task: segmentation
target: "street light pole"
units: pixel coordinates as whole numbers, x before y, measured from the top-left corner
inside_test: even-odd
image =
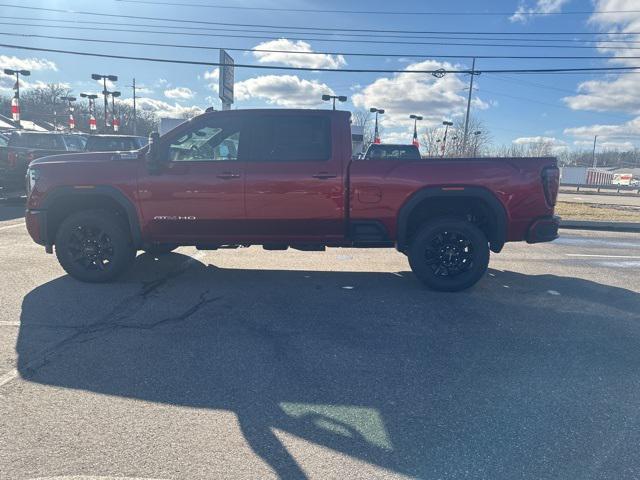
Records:
[[[19,75],[29,76],[31,72],[26,70],[3,69],[4,73],[8,75],[16,75],[15,92],[14,99],[12,102],[12,117],[19,129],[21,127],[20,120],[20,110],[19,99],[20,95],[19,86]]]
[[[441,156],[444,157],[446,149],[446,143],[447,139],[448,127],[453,125],[453,122],[449,121],[443,121],[442,124],[445,125],[445,132],[443,137],[442,152]]]
[[[133,82],[131,86],[133,93],[133,135],[137,135],[137,123],[136,102],[136,82],[135,78],[133,78]]]
[[[417,121],[423,119],[423,117],[418,115],[412,114],[411,113],[410,118],[410,119],[414,119],[414,129],[412,143],[415,146],[419,148],[419,142],[417,134]]]
[[[69,115],[68,120],[68,125],[70,130],[74,129],[75,127],[75,119],[73,119],[73,111],[72,102],[76,101],[76,98],[71,96],[63,96],[59,98],[64,102],[68,102]]]
[[[473,131],[474,139],[474,151],[473,156],[475,157],[477,156],[478,140],[479,137],[478,136],[483,132],[479,131],[475,131],[474,133]]]
[[[596,135],[594,136],[593,151],[593,168],[595,168],[597,167],[596,150],[597,138],[599,137]]]
[[[114,75],[92,74],[91,77],[94,80],[103,80],[103,85],[104,107],[105,129],[109,128],[108,115],[108,100],[107,98],[108,94],[106,82],[108,80],[114,82],[118,80],[118,77]]]
[[[116,118],[115,99],[115,98],[120,96],[122,92],[116,91],[112,91],[114,92],[108,92],[111,94],[112,102],[112,128],[115,133],[118,129],[119,125],[119,119]]]
[[[323,96],[322,94],[322,100],[325,101],[333,100],[333,109],[335,112],[336,108],[336,100],[341,101],[339,102],[344,102],[348,99],[347,98],[346,96],[340,96],[324,94]]]
[[[386,110],[373,107],[369,109],[371,113],[375,113],[375,124],[374,135],[374,139],[373,143],[375,144],[379,144],[381,143],[379,135],[378,122],[378,114],[384,114]]]
[[[94,117],[95,111],[95,101],[99,96],[96,94],[92,94],[80,93],[80,97],[88,99],[89,105],[89,125],[90,133],[93,133],[97,129],[95,115]]]

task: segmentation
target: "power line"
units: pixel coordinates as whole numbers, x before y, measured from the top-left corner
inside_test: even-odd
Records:
[[[543,59],[552,60],[556,59],[567,60],[611,60],[611,57],[606,57],[595,55],[584,55],[580,56],[562,55],[558,56],[546,55],[525,56],[521,55],[472,55],[422,54],[373,53],[365,52],[325,51],[303,51],[274,49],[229,47],[225,46],[215,47],[206,46],[164,43],[127,41],[121,40],[106,40],[77,37],[56,36],[7,32],[0,32],[0,35],[15,37],[36,38],[94,43],[147,46],[187,49],[214,50],[224,49],[230,51],[265,53],[277,53],[311,55],[334,55],[366,57],[420,58],[428,59],[433,58],[466,59],[474,58],[485,59],[510,59],[514,60]],[[640,59],[640,56],[616,56],[615,60],[634,59]]]
[[[372,29],[339,28],[331,27],[305,27],[303,26],[295,27],[283,25],[272,25],[250,24],[219,22],[199,20],[179,19],[163,17],[142,16],[118,14],[101,13],[93,11],[88,11],[39,7],[0,3],[0,7],[6,7],[39,11],[44,11],[58,13],[87,15],[91,16],[117,18],[126,18],[138,20],[146,20],[172,22],[177,23],[231,26],[277,28],[283,30],[295,28],[301,30],[349,31],[352,32],[356,31],[367,32]],[[512,32],[452,31],[423,31],[401,30],[390,30],[376,29],[375,32],[392,33],[444,34],[459,34],[482,35],[492,34],[513,35],[569,35],[573,36],[578,35],[639,35],[640,32],[622,32],[618,31],[608,32],[569,32],[565,31],[557,32]]]
[[[368,33],[315,32],[310,33],[314,35],[350,37],[364,37],[414,39],[472,40],[495,41],[549,42],[596,43],[600,46],[611,43],[634,44],[640,44],[640,41],[631,40],[605,39],[550,38],[484,37],[480,38],[471,36],[431,35],[426,36],[404,35],[383,35],[379,31],[361,30]],[[272,30],[247,30],[245,25],[238,24],[232,29],[225,28],[195,27],[172,25],[146,24],[122,22],[92,21],[83,21],[83,24],[90,24],[120,26],[178,29],[204,31],[215,31],[257,33],[294,34],[308,34],[310,29],[300,29],[283,32],[279,27],[271,26],[256,26],[256,28],[268,28]],[[68,24],[77,24],[78,20],[58,19],[42,19],[33,17],[3,16],[3,20],[21,20]],[[41,27],[63,28],[57,25],[36,25]],[[17,25],[35,26],[35,25],[15,23]],[[6,23],[13,26],[13,23]]]
[[[471,74],[471,70],[436,69],[432,70],[367,69],[345,68],[323,68],[241,64],[235,63],[234,68],[246,68],[297,71],[316,71],[342,73],[391,73],[414,74]],[[139,57],[76,51],[36,47],[31,47],[9,44],[0,44],[0,47],[31,51],[37,51],[75,55],[92,57],[167,63],[209,66],[223,66],[218,62],[210,62],[174,59],[169,59],[149,57]],[[494,69],[476,70],[475,72],[487,74],[498,73],[531,74],[587,73],[634,72],[640,71],[640,66],[626,66],[622,67],[599,67],[565,68],[525,69]]]
[[[373,40],[320,38],[298,37],[286,36],[290,40],[297,40],[338,43],[351,43],[397,45],[422,45],[457,46],[473,46],[507,48],[519,47],[520,48],[552,48],[575,49],[593,49],[598,47],[598,45],[589,46],[581,45],[567,45],[547,44],[543,45],[521,44],[470,43],[454,42],[440,42]],[[132,33],[141,34],[139,33],[170,35],[205,37],[212,37],[239,38],[263,40],[280,40],[284,36],[252,35],[202,33],[182,32],[174,32],[151,30],[140,31],[140,30],[108,28],[106,27],[83,27],[75,25],[74,30],[108,31],[113,32]],[[33,24],[10,22],[0,22],[0,25],[36,27],[43,28],[66,29],[66,26],[60,26]],[[626,46],[617,46],[615,47],[609,47],[618,50],[640,50],[640,46],[636,47]]]
[[[259,7],[233,6],[214,4],[181,3],[164,1],[134,0],[115,0],[125,3],[150,4],[155,6],[159,5],[189,7],[200,7],[218,9],[265,11],[315,13],[330,13],[353,14],[376,15],[424,15],[447,16],[513,16],[515,12],[470,12],[448,11],[392,11],[366,10],[342,10],[320,9],[287,8],[275,7]],[[640,10],[613,10],[599,11],[576,11],[554,12],[522,12],[523,15],[545,16],[566,15],[581,15],[604,14],[629,13],[639,13]]]

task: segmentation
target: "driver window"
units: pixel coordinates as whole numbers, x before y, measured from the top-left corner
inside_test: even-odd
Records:
[[[240,137],[240,129],[234,126],[225,127],[221,126],[204,126],[194,129],[173,140],[169,147],[169,160],[173,162],[186,161],[233,161],[238,160],[238,153]]]

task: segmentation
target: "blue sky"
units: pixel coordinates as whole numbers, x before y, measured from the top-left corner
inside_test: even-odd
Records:
[[[208,3],[248,6],[308,9],[396,10],[409,11],[510,12],[514,15],[476,16],[378,15],[242,10],[129,3],[112,0],[86,2],[71,0],[12,0],[13,5],[89,11],[119,15],[148,16],[176,19],[299,27],[327,27],[376,31],[380,29],[526,32],[640,31],[640,13],[542,16],[528,16],[526,12],[637,10],[638,0],[518,0],[435,2],[401,1],[265,0]],[[602,55],[604,60],[519,60],[479,59],[476,65],[479,69],[578,67],[640,64],[633,60],[605,60],[610,56],[635,54],[633,50],[625,51],[600,48],[577,49],[398,44],[393,45],[295,40],[300,37],[321,38],[317,33],[292,33],[280,28],[260,35],[241,28],[234,34],[276,37],[272,39],[231,38],[232,32],[190,30],[194,33],[216,33],[218,37],[187,35],[175,28],[176,35],[142,33],[146,30],[170,30],[165,22],[56,13],[2,6],[3,18],[12,16],[46,20],[73,20],[63,28],[46,28],[42,26],[3,26],[3,32],[197,45],[211,47],[269,48],[295,50],[368,52],[405,55],[385,58],[325,55],[263,54],[231,52],[237,63],[343,68],[381,68],[402,69],[469,68],[470,59],[414,58],[410,55]],[[587,148],[597,133],[604,148],[627,148],[640,145],[640,102],[635,73],[617,75],[577,74],[555,75],[480,75],[475,78],[473,113],[490,129],[494,144],[527,143],[531,138],[544,137],[558,148]],[[349,96],[346,108],[385,107],[384,129],[387,141],[410,141],[410,112],[425,116],[423,127],[440,123],[444,119],[458,119],[464,112],[468,76],[452,74],[438,80],[429,75],[274,71],[236,68],[236,109],[261,106],[326,108],[319,99],[324,92]],[[196,66],[160,64],[24,51],[0,47],[0,67],[25,66],[33,71],[25,87],[43,82],[64,82],[76,92],[101,90],[90,78],[91,73],[111,73],[120,76],[117,88],[128,98],[134,75],[139,86],[140,105],[168,116],[220,105],[217,95],[217,70]],[[0,35],[1,43],[16,43],[28,46],[216,62],[218,51],[100,44]],[[102,25],[98,22],[158,24],[156,28]],[[10,92],[10,78],[0,76],[0,92]],[[100,31],[95,28],[133,29],[132,33]],[[5,19],[1,21],[45,24],[42,21]],[[629,35],[626,39],[640,41],[640,35]],[[202,0],[184,0],[188,3],[207,4]],[[210,25],[191,24],[195,27],[216,28]],[[472,39],[451,42],[475,43]]]

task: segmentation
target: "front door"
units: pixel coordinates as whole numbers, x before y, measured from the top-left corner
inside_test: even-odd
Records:
[[[286,112],[260,115],[253,118],[250,124],[251,139],[246,160],[245,181],[246,229],[253,236],[263,241],[304,242],[318,242],[342,239],[344,235],[344,201],[342,155],[336,142],[332,142],[332,119],[322,113],[301,111],[293,113]]]
[[[184,244],[210,241],[214,242],[232,239],[239,233],[244,219],[244,169],[241,157],[244,134],[241,121],[231,115],[221,113],[208,116],[193,123],[185,124],[161,138],[160,144],[162,167],[159,173],[154,175],[145,172],[139,183],[139,197],[144,220],[155,241],[164,242],[180,242]]]

